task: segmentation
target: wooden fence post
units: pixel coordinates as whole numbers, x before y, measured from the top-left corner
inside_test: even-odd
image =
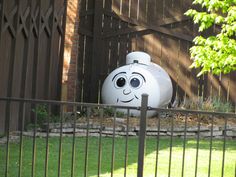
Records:
[[[91,72],[90,84],[91,83],[89,90],[89,102],[92,102],[96,103],[98,102],[99,80],[100,65],[102,53],[102,17],[103,1],[101,0],[97,0],[95,1],[94,10],[94,17],[93,36],[93,46],[92,53]]]

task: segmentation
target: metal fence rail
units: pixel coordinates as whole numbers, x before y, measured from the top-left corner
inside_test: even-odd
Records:
[[[6,114],[0,113],[0,116],[4,116],[5,122],[5,132],[1,135],[0,142],[0,175],[5,177],[18,176],[20,177],[29,176],[35,177],[40,176],[48,177],[55,176],[69,176],[73,177],[80,176],[116,176],[117,173],[122,176],[148,176],[164,176],[182,176],[203,176],[202,168],[204,167],[204,176],[213,176],[216,170],[212,167],[218,166],[219,176],[235,176],[236,150],[235,146],[236,130],[236,115],[232,113],[222,113],[199,111],[153,108],[147,106],[148,100],[148,96],[143,94],[141,107],[129,107],[110,105],[53,101],[10,98],[0,98],[0,105],[4,107]],[[21,110],[17,118],[21,122],[20,126],[16,128],[10,126],[12,120],[16,120],[15,114],[10,114],[15,106],[19,106]],[[136,109],[141,111],[140,118],[134,118],[129,113],[131,109]],[[158,117],[152,118],[146,118],[147,111],[158,111]],[[151,165],[147,165],[150,161],[147,156],[154,153],[151,170],[146,170]],[[216,162],[214,157],[216,149],[222,158]],[[202,153],[207,151],[207,157],[202,165]],[[126,109],[128,114],[121,114],[117,109]],[[134,168],[137,174],[134,174],[130,167],[134,164],[138,164]],[[180,160],[178,163],[178,168],[176,171],[176,157]],[[194,159],[191,167],[189,169],[190,159]],[[180,148],[178,158],[176,154],[178,150],[176,147]],[[149,144],[154,141],[156,143],[151,147]],[[216,127],[217,122],[221,124],[220,127]],[[165,153],[165,163],[163,160],[163,153]],[[162,165],[165,165],[165,170],[162,169]],[[117,172],[120,168],[122,172]],[[133,141],[136,145],[132,145]],[[204,145],[204,152],[202,149]]]
[[[187,119],[190,114],[193,114],[197,116],[197,133],[195,137],[196,139],[196,151],[195,158],[196,160],[194,170],[194,176],[200,176],[198,175],[199,153],[199,145],[201,133],[200,131],[201,129],[201,121],[202,123],[201,117],[206,115],[208,120],[209,118],[209,136],[208,134],[207,138],[209,141],[209,154],[208,171],[207,175],[211,177],[211,169],[213,145],[213,140],[215,136],[213,136],[214,132],[214,119],[216,119],[220,117],[224,120],[223,125],[221,128],[223,129],[222,133],[222,137],[217,137],[222,140],[223,145],[222,146],[222,160],[220,164],[219,162],[219,168],[221,164],[221,175],[219,176],[226,176],[224,175],[225,169],[225,161],[226,145],[226,141],[229,137],[233,138],[227,135],[231,134],[228,132],[231,130],[228,124],[228,118],[233,118],[235,121],[236,115],[236,114],[230,113],[211,112],[203,111],[184,110],[170,109],[169,110],[158,108],[148,108],[151,110],[155,110],[160,113],[182,113],[184,116],[184,125],[183,130],[184,128],[183,141],[183,152],[182,159],[181,176],[186,176],[184,175],[185,167],[185,157],[187,133]],[[172,147],[173,139],[174,127],[174,119],[171,119],[171,123],[170,146],[169,158],[168,177],[173,175],[171,175]],[[156,166],[158,166],[158,156],[159,144],[157,144],[156,159]],[[159,142],[160,134],[159,135],[160,129],[160,121],[158,124],[158,129],[157,142]],[[157,170],[154,175],[157,176]],[[235,172],[232,176],[236,176]]]

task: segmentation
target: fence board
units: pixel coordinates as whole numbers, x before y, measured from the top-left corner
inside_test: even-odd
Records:
[[[78,57],[77,76],[77,87],[80,88],[76,93],[76,101],[81,102],[83,99],[84,80],[84,71],[85,59],[86,51],[85,53],[86,47],[86,35],[81,33],[80,32],[79,41],[79,49],[77,50],[81,51],[78,53]],[[88,15],[83,15],[85,16],[81,15],[89,10],[86,7],[86,1],[81,1],[80,4],[80,12],[79,16],[80,20],[79,22],[79,26],[85,28],[83,29],[88,29],[86,28],[87,26],[86,21],[88,17]]]
[[[116,36],[109,39],[111,40],[110,43],[110,71],[114,70],[117,66],[118,58],[118,36]],[[108,30],[114,31],[119,29],[119,20],[116,18],[112,18],[111,21],[110,25],[110,29]],[[117,12],[115,13],[119,13],[120,9],[120,4],[117,0],[113,0],[112,3],[112,11]]]
[[[89,95],[90,93],[88,91],[90,87],[91,70],[90,64],[91,65],[92,54],[91,52],[87,52],[85,55],[84,72],[84,82],[83,95],[84,101],[89,100]],[[86,50],[91,49],[93,42],[92,38],[88,37],[86,37],[86,47],[85,45]]]
[[[123,35],[120,37],[120,41],[119,58],[119,66],[125,65],[126,59],[125,61],[126,57],[126,56],[128,52],[128,51],[132,50],[130,48],[130,43],[129,45],[130,37],[128,33],[127,35]],[[121,8],[122,8],[121,15],[123,15],[129,17],[129,2],[131,1],[122,1]],[[120,23],[121,29],[125,29],[129,28],[129,24],[126,22],[120,21]]]
[[[230,75],[226,74],[228,75],[222,75],[221,81],[220,85],[221,83],[221,95],[222,99],[226,101],[227,99],[228,92],[229,88],[228,89],[229,85],[229,79]]]
[[[0,75],[1,86],[0,89],[0,96],[5,95],[6,89],[5,79],[7,78],[3,77],[6,75],[4,74],[2,74],[6,72],[6,68],[5,66],[7,63],[7,61],[2,59],[4,58],[2,57],[0,57],[0,63],[1,63],[0,67],[0,71],[2,71],[2,72]],[[0,118],[0,133],[2,133],[5,128],[5,121],[4,117],[6,116],[5,114],[6,104],[2,102],[0,102],[0,112],[2,113],[2,117],[4,118]],[[4,14],[5,7],[5,3],[4,1],[0,1],[0,42],[2,39],[2,30]],[[0,43],[0,50],[2,49],[3,43]],[[3,53],[1,52],[1,54],[5,54]]]
[[[163,19],[164,17],[164,11],[163,13],[164,9],[164,3],[163,5],[164,1],[162,0],[157,0],[156,5],[156,18],[159,19]]]
[[[91,73],[91,67],[90,67],[92,60],[92,59],[93,37],[86,34],[81,34],[81,37],[79,43],[79,51],[80,49],[78,60],[78,69],[79,67],[78,75],[79,81],[78,86],[81,89],[78,89],[79,92],[77,100],[82,101],[89,100],[90,85]],[[86,12],[90,11],[94,11],[94,1],[92,0],[88,0],[90,1],[81,1],[80,11],[81,9],[80,26],[83,27],[87,31],[92,34],[94,21],[93,20],[93,16],[90,14],[83,16],[82,15],[82,10]]]
[[[122,58],[121,53],[124,53],[124,51],[121,52],[121,42],[122,44],[121,40],[122,40],[120,35],[118,35],[116,39],[117,39],[117,63],[116,61],[117,65],[117,66],[121,66],[121,62]],[[117,0],[119,1],[115,1],[113,2],[117,2],[118,6],[119,4],[118,8],[119,10],[118,15],[122,15],[122,9],[123,1]],[[123,29],[122,22],[123,21],[119,20],[117,22],[117,30],[121,30]]]
[[[20,1],[17,1],[10,4],[8,12],[9,12],[9,16],[12,16],[12,20],[10,23],[10,20],[6,22],[6,30],[9,31],[11,37],[10,38],[12,39],[10,39],[12,43],[9,51],[9,65],[7,74],[8,74],[7,88],[7,92],[6,96],[11,97],[17,95],[13,92],[16,90],[12,87],[15,86],[15,88],[17,87],[13,84],[19,79],[17,77],[15,81],[15,79],[16,75],[14,74],[18,71],[14,71],[18,69],[16,65],[18,60],[17,59],[18,55],[17,54],[17,43],[18,43],[20,39],[19,39],[17,30],[19,26],[18,17],[19,19],[21,4],[18,2]],[[7,106],[5,111],[7,112],[9,108],[10,110],[10,111],[9,115],[11,120],[17,120],[17,113],[19,104],[15,103],[14,103],[9,107]],[[17,121],[12,121],[9,126],[11,130],[12,129],[16,129],[17,125]]]
[[[102,47],[101,34],[102,36],[102,7],[103,9],[102,1],[100,0],[94,2],[94,17],[93,36],[92,55],[92,59],[90,67],[91,67],[91,71],[90,86],[90,91],[89,100],[91,100],[93,102],[97,102],[99,97],[99,80],[100,74],[96,74],[99,73],[100,73],[100,66]]]
[[[137,21],[138,19],[141,23],[142,22],[146,23],[147,21],[147,0],[142,0],[144,1],[138,1],[138,6]],[[145,51],[145,37],[142,33],[138,33],[136,36],[136,40],[137,44],[136,43],[137,49],[137,50],[144,51]]]
[[[131,19],[138,19],[138,10],[137,12],[138,6],[138,0],[131,0],[130,16]],[[133,37],[132,35],[131,42],[131,50],[133,51],[138,50],[137,47],[137,42],[136,35],[134,35]]]
[[[103,82],[103,81],[110,72],[110,61],[111,57],[110,54],[111,50],[110,47],[111,41],[110,43],[110,38],[105,38],[103,42],[103,51],[101,65],[101,82]],[[111,23],[113,18],[106,14],[104,14],[103,21],[103,34],[104,34],[110,31],[110,30]],[[109,1],[109,0],[105,2],[104,7],[104,11],[111,12],[112,12],[112,1]]]
[[[89,100],[90,96],[90,92],[88,92],[92,90],[90,90],[91,74],[92,74],[91,72],[92,54],[93,42],[93,38],[87,36],[86,39],[86,47],[85,45],[86,51],[85,58],[84,71],[85,75],[84,76],[84,90],[83,95],[84,101]],[[85,23],[87,27],[85,28],[91,30],[92,33],[93,29],[93,25],[94,23],[93,16],[88,16],[85,22]],[[86,5],[88,10],[90,9],[94,9],[94,1],[90,0],[88,2],[87,0],[87,5]]]
[[[236,71],[235,71],[231,73],[230,74],[230,85],[229,92],[230,100],[232,100],[234,105],[235,105],[235,109],[236,107],[236,91],[235,93],[236,87],[236,83],[235,85],[236,81]],[[235,110],[236,112],[236,109]]]
[[[164,0],[163,5],[164,5],[163,9],[164,7],[163,14],[163,19],[166,20],[164,19],[177,15],[172,13],[174,13],[173,8],[172,0]]]
[[[179,77],[179,87],[183,90],[185,91],[184,96],[189,96],[187,97],[195,98],[196,96],[192,91],[192,83],[194,82],[194,78],[191,75],[191,70],[189,68],[190,63],[191,65],[191,60],[190,62],[188,53],[189,47],[189,42],[185,41],[181,41],[180,44],[179,64],[179,68],[180,72]]]
[[[86,42],[85,44],[86,36],[82,34],[81,34],[79,38],[80,38],[79,44],[79,48],[80,52],[78,53],[77,70],[77,87],[81,89],[79,89],[77,90],[76,95],[76,101],[81,102],[83,99],[83,89],[84,85],[83,87],[84,79],[83,80],[84,73],[84,69],[83,69],[84,64],[85,52],[84,53]],[[80,22],[82,21],[81,19]]]

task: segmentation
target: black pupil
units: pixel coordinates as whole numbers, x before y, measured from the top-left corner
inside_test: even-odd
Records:
[[[124,78],[123,77],[119,78],[116,82],[117,86],[119,87],[123,87],[124,86],[126,82]]]
[[[140,83],[139,79],[135,78],[131,79],[130,83],[132,87],[136,88],[137,87],[141,84]]]

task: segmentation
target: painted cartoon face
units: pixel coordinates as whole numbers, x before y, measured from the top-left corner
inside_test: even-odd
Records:
[[[126,59],[126,65],[118,68],[113,71],[108,75],[103,84],[102,89],[102,95],[101,93],[103,103],[124,106],[130,106],[137,107],[141,106],[141,100],[142,94],[148,94],[148,106],[156,108],[161,107],[168,105],[171,99],[172,95],[172,85],[171,80],[166,71],[156,64],[151,62],[151,57],[147,53],[139,51],[135,51],[127,54]],[[140,111],[136,110],[130,110],[130,114],[136,116],[140,116]],[[155,115],[156,111],[150,110],[146,113],[148,117]],[[117,111],[121,111],[127,114],[127,109],[120,109]]]
[[[144,76],[141,73],[137,72],[133,72],[129,73],[125,72],[120,72],[116,74],[113,76],[112,81],[114,85],[114,86],[117,90],[117,92],[122,92],[121,94],[122,96],[117,98],[116,102],[118,103],[120,102],[125,103],[129,103],[135,100],[139,100],[140,98],[139,92],[136,91],[141,88],[146,82],[146,80]]]
[[[158,87],[157,83],[153,76],[145,69],[146,65],[135,64],[131,64],[133,65],[126,65],[116,69],[108,76],[104,82],[102,90],[102,93],[103,103],[109,104],[113,104],[131,106],[140,106],[141,104],[141,95],[146,92],[149,96],[149,102],[152,106],[156,106],[157,105],[156,100],[158,100],[159,96]]]

